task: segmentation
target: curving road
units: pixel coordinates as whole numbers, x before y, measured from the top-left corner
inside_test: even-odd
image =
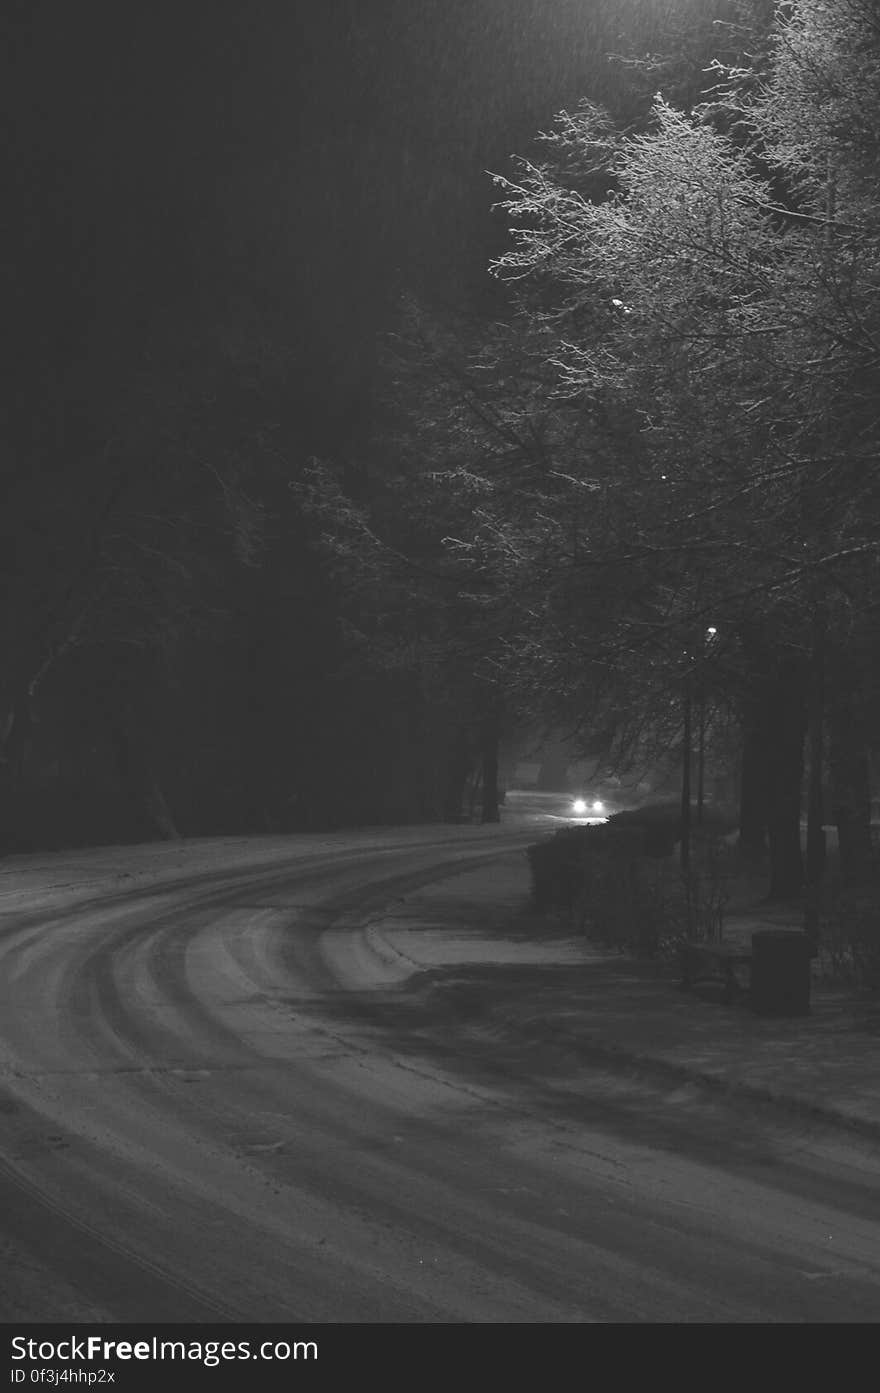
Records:
[[[154,874],[138,875],[136,855],[121,848],[90,884],[81,863],[68,885],[7,873],[0,908],[0,1319],[33,1321],[488,1322],[875,1321],[880,1315],[880,1195],[875,1154],[807,1130],[787,1131],[771,1119],[695,1099],[675,1100],[551,1056],[524,1060],[521,1048],[447,1012],[425,978],[387,981],[364,927],[413,888],[534,840],[522,827],[278,839],[224,860],[219,842],[210,864],[179,850]]]

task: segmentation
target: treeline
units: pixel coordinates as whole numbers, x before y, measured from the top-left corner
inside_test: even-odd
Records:
[[[135,352],[117,353],[108,330],[50,381],[31,379],[31,398],[8,415],[3,451],[0,821],[4,848],[123,838],[387,821],[498,815],[498,754],[519,728],[542,724],[622,763],[656,758],[682,743],[688,713],[692,738],[740,729],[743,846],[770,851],[774,895],[801,887],[800,815],[810,812],[809,876],[821,874],[823,821],[838,821],[844,861],[855,870],[869,855],[870,758],[877,706],[878,478],[880,39],[873,0],[803,1],[774,8],[768,0],[674,1],[597,5],[597,60],[588,102],[559,116],[526,157],[496,176],[496,221],[508,238],[491,267],[497,315],[407,300],[384,348],[370,411],[339,425],[284,294],[273,301],[261,267],[217,300],[123,303],[118,320],[146,325]],[[302,395],[315,387],[327,419],[316,429]]]
[[[870,753],[877,740],[880,513],[877,403],[880,398],[880,143],[880,29],[872,0],[783,4],[768,24],[765,6],[729,7],[716,50],[631,61],[632,72],[661,88],[643,120],[585,101],[539,138],[536,153],[495,178],[512,242],[491,268],[510,293],[509,312],[489,327],[410,305],[389,356],[389,412],[359,494],[338,489],[331,469],[313,481],[334,547],[373,571],[413,614],[430,614],[438,650],[474,669],[498,708],[579,728],[585,741],[612,729],[620,756],[691,737],[682,724],[697,710],[735,718],[742,734],[742,846],[770,853],[772,896],[787,897],[823,873],[825,821],[838,823],[843,870],[857,875],[870,857]],[[800,851],[803,810],[809,821],[806,867]]]

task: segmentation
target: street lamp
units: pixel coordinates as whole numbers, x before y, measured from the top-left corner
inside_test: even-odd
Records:
[[[682,741],[681,827],[680,856],[680,869],[685,874],[689,868],[690,850],[690,797],[692,742],[692,685],[690,669],[687,669],[684,680],[682,720],[683,724]]]
[[[705,736],[706,730],[706,691],[704,662],[707,650],[717,633],[717,629],[711,625],[706,631],[703,643],[700,661],[699,684],[698,766],[697,809],[697,823],[702,826],[704,803]]]

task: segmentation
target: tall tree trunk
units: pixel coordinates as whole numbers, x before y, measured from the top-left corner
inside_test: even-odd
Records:
[[[803,665],[794,657],[780,663],[768,692],[768,834],[771,869],[770,899],[781,900],[795,898],[803,890],[804,870],[801,843],[801,812],[806,714]]]
[[[861,743],[858,730],[844,722],[832,730],[831,753],[831,771],[833,815],[837,827],[841,873],[849,880],[858,880],[865,874],[871,859],[870,805],[871,799],[869,755]]]
[[[501,705],[498,693],[494,688],[487,694],[485,710],[481,720],[480,731],[482,771],[482,823],[498,823],[500,819],[500,803],[498,783],[499,763],[499,751],[501,724]]]
[[[767,849],[767,813],[768,793],[767,784],[768,764],[767,733],[753,713],[747,722],[744,731],[741,766],[739,847],[744,856],[750,860],[761,861]]]
[[[425,728],[426,716],[422,672],[418,669],[410,675],[407,687],[405,736],[408,752],[409,782],[407,804],[413,811],[417,820],[421,821],[436,816],[437,805],[427,765],[429,746]]]
[[[857,880],[867,872],[871,858],[871,789],[868,734],[872,716],[862,689],[864,679],[855,656],[848,651],[837,654],[830,682],[832,694],[829,728],[829,758],[832,816],[838,830],[840,866],[842,874],[850,881]]]
[[[462,724],[458,724],[455,730],[444,782],[443,797],[443,821],[450,823],[457,823],[461,821],[464,795],[471,763],[471,757],[467,728]]]
[[[690,861],[691,827],[691,771],[692,749],[692,680],[690,674],[684,678],[683,702],[682,767],[680,810],[681,830],[680,853],[680,866],[683,873],[688,872]]]
[[[813,649],[811,666],[808,721],[809,727],[809,774],[807,824],[806,877],[814,897],[817,893],[824,876],[826,859],[826,843],[824,825],[823,777],[824,773],[824,730],[825,708],[824,653],[825,643],[821,623],[818,618],[814,625]]]

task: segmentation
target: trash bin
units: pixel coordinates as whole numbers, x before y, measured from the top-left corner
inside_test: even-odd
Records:
[[[811,945],[808,935],[804,932],[773,929],[764,929],[752,933],[751,1006],[754,1013],[765,1016],[798,1016],[810,1013]]]

